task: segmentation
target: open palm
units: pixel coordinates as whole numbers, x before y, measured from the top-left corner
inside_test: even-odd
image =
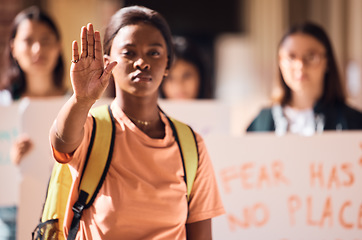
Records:
[[[83,26],[81,29],[81,52],[79,56],[77,41],[73,41],[72,48],[72,59],[73,57],[70,73],[71,80],[74,93],[77,99],[87,100],[91,100],[93,101],[99,99],[106,88],[108,84],[112,69],[116,66],[117,62],[113,62],[104,67],[100,34],[99,32],[93,30],[93,26],[90,22],[87,27]]]

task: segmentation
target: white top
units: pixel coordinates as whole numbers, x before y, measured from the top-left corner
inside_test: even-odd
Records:
[[[7,90],[0,90],[0,106],[9,106],[13,101],[11,95],[11,93]]]
[[[315,132],[315,118],[313,109],[299,110],[292,108],[286,105],[283,109],[285,117],[288,119],[289,132],[302,135],[305,136],[310,136],[314,134]]]

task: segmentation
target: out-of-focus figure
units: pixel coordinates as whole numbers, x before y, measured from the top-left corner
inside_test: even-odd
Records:
[[[207,61],[200,48],[194,43],[191,40],[184,37],[177,36],[173,38],[174,49],[175,53],[175,60],[168,75],[164,80],[160,89],[160,97],[168,99],[209,99],[213,97],[212,83],[207,65]]]
[[[280,90],[277,95],[273,98],[274,103],[272,107],[263,109],[247,129],[248,132],[253,131],[275,131],[278,135],[282,135],[288,132],[304,135],[309,135],[326,130],[353,130],[362,129],[362,113],[352,108],[346,104],[346,99],[330,40],[324,30],[319,26],[313,23],[308,22],[290,28],[281,40],[278,51],[279,65],[279,84]]]
[[[52,19],[37,7],[33,6],[20,12],[15,18],[11,27],[10,37],[5,52],[5,60],[6,66],[1,79],[0,100],[0,105],[9,105],[13,102],[26,97],[32,99],[46,98],[65,95],[66,89],[63,84],[64,78],[64,64],[62,59],[60,34],[55,24]],[[16,231],[17,199],[14,199],[13,204],[0,206],[0,239],[15,239]],[[33,143],[30,136],[22,133],[15,141],[10,151],[11,160],[16,165],[20,164],[25,155],[29,153],[33,147]],[[8,183],[2,182],[2,184],[6,190]],[[1,194],[6,194],[5,190]]]

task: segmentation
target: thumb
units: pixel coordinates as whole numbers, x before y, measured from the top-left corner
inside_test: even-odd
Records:
[[[112,73],[112,71],[115,67],[117,64],[117,62],[115,61],[113,62],[112,62],[106,65],[102,74],[102,77],[103,81],[109,82],[108,81]]]
[[[115,61],[113,62],[112,62],[106,65],[105,69],[104,70],[104,74],[106,74],[106,76],[109,75],[113,74],[112,73],[112,71],[118,63]]]

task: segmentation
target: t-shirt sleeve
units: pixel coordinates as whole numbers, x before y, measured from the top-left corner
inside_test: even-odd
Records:
[[[196,133],[199,155],[199,164],[193,187],[190,195],[189,210],[189,215],[186,223],[191,223],[213,218],[214,217],[224,214],[225,212],[219,192],[212,164],[204,142],[202,138]]]

